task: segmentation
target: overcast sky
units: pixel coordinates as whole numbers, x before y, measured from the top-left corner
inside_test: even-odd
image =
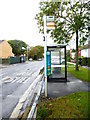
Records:
[[[0,40],[4,39],[8,40],[17,39],[25,41],[25,42],[31,46],[34,46],[39,44],[43,45],[43,38],[41,34],[40,35],[39,30],[37,26],[37,25],[36,21],[37,22],[34,18],[36,14],[37,12],[38,14],[39,8],[39,1],[41,0],[0,0]]]
[[[39,30],[37,25],[37,21],[34,19],[37,12],[38,14],[39,10],[39,4],[40,0],[0,0],[0,40],[4,40],[2,39],[9,40],[14,40],[16,39],[25,41],[25,42],[31,46],[42,45],[44,45],[43,40],[43,36],[40,32],[39,34]],[[49,43],[53,42],[51,41],[53,40],[48,40]]]

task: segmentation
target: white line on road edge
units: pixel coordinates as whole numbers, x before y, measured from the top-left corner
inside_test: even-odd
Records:
[[[20,111],[23,106],[24,101],[25,101],[33,87],[39,80],[41,80],[42,75],[39,75],[30,86],[25,92],[24,94],[19,101],[17,105],[13,111],[10,117],[11,118],[18,118],[18,116],[20,112]]]
[[[37,105],[38,104],[38,100],[43,86],[44,81],[44,77],[43,75],[42,81],[40,87],[40,88],[36,97],[33,104],[28,116],[27,120],[28,120],[32,119]],[[36,116],[35,114],[34,118]]]
[[[13,79],[11,83],[14,83],[20,79],[21,78],[16,77],[14,80]]]
[[[10,76],[7,76],[1,79],[3,80],[1,81],[10,80]]]

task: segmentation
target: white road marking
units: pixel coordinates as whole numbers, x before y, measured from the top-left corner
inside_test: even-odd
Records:
[[[10,82],[12,83],[16,83],[14,82],[19,83],[24,83],[27,77],[21,77],[23,78],[19,77],[16,77],[15,79]]]
[[[22,83],[26,83],[30,78],[28,78]]]
[[[20,78],[19,82],[18,80],[17,82],[19,83],[23,83],[25,81],[25,77],[23,78],[24,77]]]
[[[6,80],[8,81],[4,81],[4,83],[9,83],[13,81],[11,80]]]
[[[6,77],[8,78],[5,77],[2,82],[3,83],[9,83],[13,81],[13,78],[8,77],[10,78]]]
[[[10,76],[7,76],[3,78],[2,81],[9,80],[10,80]]]
[[[16,83],[14,82],[18,81],[19,78],[17,76],[16,79],[15,79],[10,83]]]
[[[27,78],[26,76],[22,82],[24,83],[27,79]]]
[[[20,78],[15,82],[19,83],[20,83],[20,82],[22,78]]]

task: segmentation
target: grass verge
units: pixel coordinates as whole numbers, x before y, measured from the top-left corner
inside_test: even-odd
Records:
[[[81,67],[83,66],[79,66],[79,71],[76,71],[75,69],[75,65],[69,64],[67,64],[67,72],[71,73],[72,75],[81,80],[86,82],[90,82],[90,78],[89,80],[90,77],[89,72],[90,74],[90,70],[89,70],[86,68]]]
[[[89,112],[90,104],[89,105],[90,99],[89,101],[88,97],[90,94],[90,92],[79,92],[72,94],[68,95],[68,96],[51,99],[50,100],[48,99],[40,100],[39,103],[37,114],[37,118],[35,119],[40,120],[54,119],[59,118],[88,118],[89,114],[90,116]]]
[[[40,70],[39,74],[43,74],[44,72],[44,67]]]

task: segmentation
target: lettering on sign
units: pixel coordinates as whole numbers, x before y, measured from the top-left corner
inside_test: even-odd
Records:
[[[47,30],[54,30],[55,28],[54,16],[47,16]]]

